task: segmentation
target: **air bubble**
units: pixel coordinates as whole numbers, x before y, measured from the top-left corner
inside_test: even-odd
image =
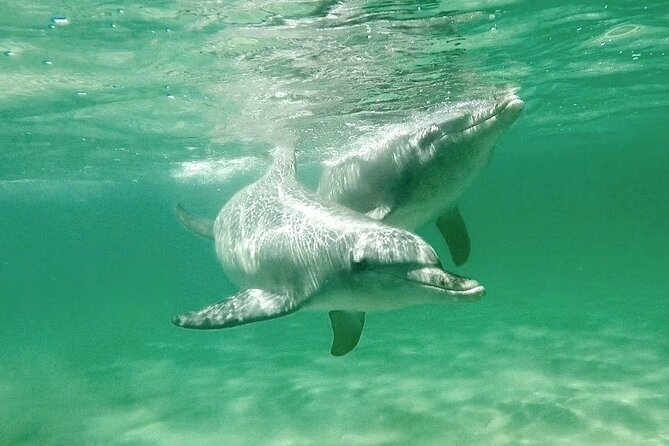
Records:
[[[69,19],[64,16],[53,16],[51,20],[53,26],[66,26],[70,24]]]

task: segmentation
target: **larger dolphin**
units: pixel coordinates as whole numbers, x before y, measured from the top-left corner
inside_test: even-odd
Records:
[[[242,291],[222,301],[200,310],[176,316],[172,321],[177,325],[188,328],[205,329],[225,328],[283,316],[301,309],[328,310],[333,332],[332,355],[344,355],[357,345],[363,328],[365,311],[428,303],[478,299],[485,289],[476,281],[451,274],[443,270],[435,252],[423,239],[405,230],[397,229],[324,199],[300,185],[296,178],[294,152],[289,149],[279,149],[273,165],[261,179],[236,193],[221,210],[213,224],[192,219],[180,206],[177,213],[184,224],[202,235],[213,236],[216,253],[227,275]]]
[[[352,209],[394,226],[413,231],[426,222],[434,221],[448,244],[454,262],[459,265],[467,260],[470,250],[470,239],[457,205],[463,192],[487,164],[496,141],[516,119],[524,107],[524,102],[514,94],[497,101],[477,101],[448,113],[438,121],[402,132],[390,138],[382,138],[378,144],[365,144],[356,150],[326,163],[318,189],[319,194]]]

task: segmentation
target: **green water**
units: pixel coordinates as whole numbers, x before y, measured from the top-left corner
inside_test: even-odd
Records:
[[[669,153],[669,6],[665,0],[604,2],[493,0],[424,1],[230,1],[80,2],[4,0],[0,26],[0,444],[409,445],[669,445]],[[447,267],[482,282],[488,293],[476,304],[417,308],[369,315],[361,343],[350,355],[335,359],[328,354],[330,331],[326,315],[306,313],[234,329],[202,333],[178,329],[169,322],[172,314],[206,305],[235,291],[219,268],[210,242],[189,235],[176,221],[172,206],[179,200],[199,213],[213,215],[231,194],[263,173],[265,153],[278,143],[297,146],[301,180],[314,187],[324,160],[409,119],[456,101],[489,97],[513,90],[527,103],[524,113],[498,144],[490,166],[466,194],[461,205],[474,245],[465,268]],[[445,260],[449,256],[432,227],[420,231]]]

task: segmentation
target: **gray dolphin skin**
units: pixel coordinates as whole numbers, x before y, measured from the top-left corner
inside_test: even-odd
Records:
[[[332,355],[338,356],[348,353],[357,345],[363,328],[366,311],[400,308],[420,304],[478,300],[485,290],[477,281],[461,277],[444,271],[434,250],[420,237],[402,229],[395,228],[327,200],[304,188],[296,179],[294,152],[290,149],[278,149],[274,163],[263,177],[235,194],[221,210],[213,224],[193,219],[178,205],[177,213],[182,222],[190,229],[214,239],[216,252],[225,273],[242,291],[208,307],[174,317],[172,322],[181,327],[199,329],[220,329],[284,316],[299,310],[328,311],[333,331]]]
[[[457,205],[461,195],[487,164],[497,140],[515,121],[524,107],[523,101],[515,95],[509,95],[500,100],[475,102],[468,108],[456,109],[438,122],[405,132],[372,146],[366,146],[326,163],[318,189],[319,194],[349,208],[394,226],[413,231],[426,222],[435,221],[447,244],[456,265],[461,265],[467,260],[470,250],[469,236]]]

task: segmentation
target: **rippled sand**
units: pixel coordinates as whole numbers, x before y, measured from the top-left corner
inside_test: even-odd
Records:
[[[426,309],[371,315],[361,345],[351,355],[337,359],[327,355],[329,332],[325,318],[320,315],[301,315],[226,332],[185,334],[164,326],[150,337],[170,340],[142,344],[112,357],[111,352],[92,352],[75,363],[41,351],[33,357],[15,357],[2,365],[4,414],[0,428],[9,443],[165,444],[176,443],[255,445],[327,445],[590,444],[666,444],[669,438],[666,422],[669,416],[669,375],[666,330],[654,322],[643,322],[641,317],[629,327],[622,320],[606,320],[600,315],[589,320],[591,326],[573,325],[569,309],[552,306],[530,308],[529,314],[516,314],[523,306],[484,304]],[[629,319],[629,306],[611,303],[608,315]],[[580,310],[603,309],[589,305]]]

